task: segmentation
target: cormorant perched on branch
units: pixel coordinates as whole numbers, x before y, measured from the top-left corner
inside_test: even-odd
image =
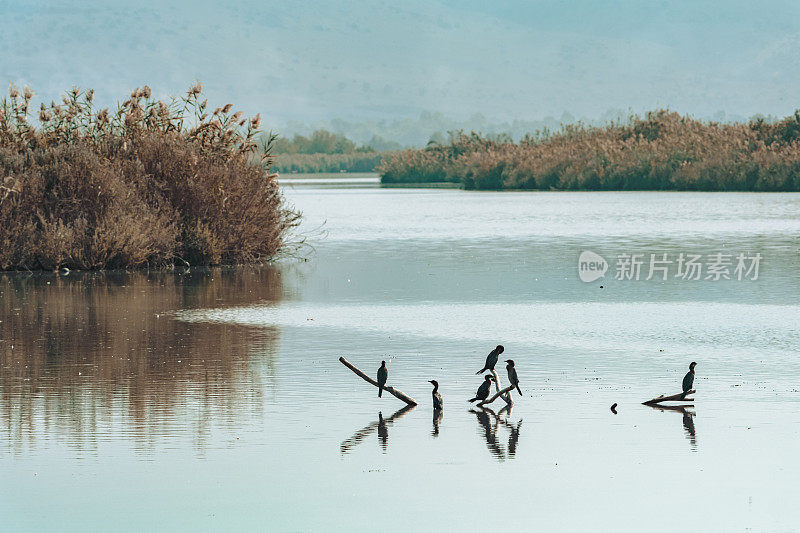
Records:
[[[432,394],[433,408],[436,409],[443,409],[443,402],[441,394],[438,391],[438,382],[435,380],[428,380],[433,386]]]
[[[492,375],[485,375],[484,377],[485,379],[478,389],[476,393],[476,397],[469,400],[469,402],[480,401],[486,400],[489,395],[491,386],[491,382],[495,379]]]
[[[692,362],[689,367],[689,372],[684,376],[682,383],[682,389],[684,393],[686,393],[693,388],[693,383],[695,375],[694,369],[697,364],[696,362]]]
[[[475,374],[480,374],[487,370],[493,370],[498,360],[500,354],[503,353],[504,349],[503,345],[498,345],[495,349],[490,352],[487,356],[484,368]]]
[[[388,370],[386,366],[386,362],[382,360],[381,366],[377,372],[377,380],[379,387],[378,397],[381,397],[383,388],[387,382],[388,376]]]
[[[506,365],[509,381],[509,383],[515,386],[518,391],[520,395],[522,395],[521,391],[519,387],[519,381],[515,367],[515,364],[513,360],[506,360],[507,366]]]

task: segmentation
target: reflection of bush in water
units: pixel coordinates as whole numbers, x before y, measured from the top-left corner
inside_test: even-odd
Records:
[[[8,275],[0,277],[0,422],[17,445],[32,441],[39,425],[48,426],[48,432],[67,432],[69,441],[85,445],[121,414],[140,443],[152,445],[158,435],[168,434],[179,422],[196,427],[198,446],[214,421],[229,421],[250,411],[259,416],[262,375],[269,374],[278,342],[278,330],[209,323],[188,323],[176,320],[169,313],[180,309],[235,306],[280,300],[283,290],[279,271],[263,268],[242,270],[213,270],[188,274],[162,273],[113,273],[60,276],[50,275]],[[266,363],[267,372],[252,372],[253,362]]]

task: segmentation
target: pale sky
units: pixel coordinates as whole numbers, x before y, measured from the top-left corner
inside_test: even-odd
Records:
[[[149,84],[158,96],[184,91],[196,78],[204,83],[214,105],[230,101],[249,112],[261,112],[276,128],[291,121],[310,122],[340,118],[353,121],[417,117],[425,110],[462,118],[479,113],[491,120],[535,120],[548,115],[559,117],[566,111],[578,117],[598,117],[611,108],[639,111],[663,107],[707,118],[719,112],[745,117],[759,113],[785,116],[800,106],[800,3],[790,1],[604,0],[487,2],[481,0],[373,2],[280,1],[180,2],[140,0],[136,2],[0,1],[0,81],[29,84],[48,101],[73,85],[96,88],[97,99],[109,103],[122,98],[135,86]]]

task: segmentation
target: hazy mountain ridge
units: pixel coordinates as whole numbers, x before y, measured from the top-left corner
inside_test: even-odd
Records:
[[[261,2],[246,0],[231,5],[208,2],[156,2],[91,4],[84,1],[61,2],[40,0],[27,3],[0,1],[5,16],[0,24],[0,79],[31,85],[47,101],[72,84],[95,87],[99,104],[113,104],[132,88],[148,83],[159,96],[183,92],[194,79],[202,80],[213,103],[235,102],[249,113],[262,112],[268,126],[292,136],[323,125],[364,143],[373,133],[406,144],[418,144],[435,131],[464,128],[518,133],[560,121],[564,112],[598,122],[610,108],[640,112],[666,107],[701,118],[712,118],[719,112],[741,118],[760,113],[784,116],[800,105],[798,26],[800,6],[787,2],[675,2],[647,3],[624,1],[608,3],[512,2],[490,6],[477,2],[423,2],[343,4],[330,2]],[[434,109],[447,119],[431,121],[420,116]],[[486,126],[468,118],[478,113],[488,118]],[[426,128],[412,127],[413,122],[425,123]]]

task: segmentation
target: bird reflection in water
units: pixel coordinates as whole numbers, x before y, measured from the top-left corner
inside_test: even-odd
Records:
[[[508,422],[507,418],[511,413],[511,405],[506,405],[497,413],[486,407],[469,409],[474,414],[475,414],[483,434],[489,452],[499,461],[504,461],[508,458],[514,458],[516,454],[522,421],[521,419],[515,423]],[[508,430],[509,434],[507,443],[507,447],[498,441],[497,431],[501,427]]]
[[[697,442],[694,422],[695,412],[688,407],[693,407],[693,405],[683,406],[649,405],[654,409],[664,412],[668,411],[681,413],[683,418],[682,422],[686,437],[689,441],[691,450],[695,453],[697,450]]]
[[[342,442],[340,446],[340,451],[342,455],[349,453],[353,448],[372,434],[377,431],[379,444],[385,453],[388,447],[388,428],[396,421],[412,410],[415,406],[405,406],[387,418],[383,417],[382,412],[378,412],[378,419],[357,431],[349,438]]]
[[[388,446],[388,430],[386,421],[383,417],[381,412],[379,410],[378,417],[379,417],[377,431],[379,443],[385,454]]]
[[[439,433],[439,426],[442,420],[443,416],[443,409],[434,409],[433,412],[433,422],[432,420],[433,428],[431,434],[434,437],[438,437]]]

